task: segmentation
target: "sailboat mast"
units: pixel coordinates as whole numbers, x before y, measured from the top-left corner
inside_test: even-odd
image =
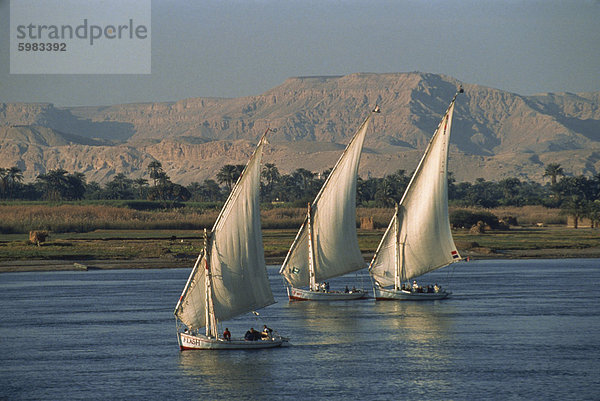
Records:
[[[314,260],[314,255],[312,221],[311,216],[312,212],[311,203],[308,203],[307,212],[308,236],[308,250],[309,256],[308,254],[309,259],[308,263],[309,269],[309,287],[311,291],[316,290],[316,282]]]
[[[394,225],[394,252],[395,274],[394,273],[395,281],[395,289],[400,289],[401,287],[400,255],[399,254],[399,238],[398,233],[399,235],[398,222],[398,215],[399,207],[397,202],[395,206]]]
[[[206,227],[204,230],[204,244],[205,266],[206,271],[205,278],[205,308],[206,330],[205,332],[207,337],[211,336],[217,337],[217,330],[212,297],[212,276],[210,266],[210,256],[208,242],[208,233]]]
[[[206,271],[205,278],[205,320],[206,324],[205,327],[205,331],[207,338],[210,334],[210,308],[211,298],[210,294],[211,288],[210,277],[209,260],[207,238],[207,230],[205,227],[204,232],[204,244],[205,266]]]

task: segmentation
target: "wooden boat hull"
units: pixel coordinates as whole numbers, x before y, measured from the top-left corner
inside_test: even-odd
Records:
[[[374,296],[376,300],[402,300],[417,301],[438,300],[446,298],[452,293],[444,291],[430,293],[424,292],[414,292],[402,290],[399,290],[380,288],[375,287],[374,290]]]
[[[182,350],[230,350],[253,349],[259,349],[280,347],[287,344],[287,339],[280,337],[276,337],[271,339],[252,341],[246,341],[242,339],[233,339],[229,341],[219,338],[220,339],[211,338],[201,335],[192,335],[184,333],[178,333],[180,349]]]
[[[333,301],[354,300],[366,297],[367,292],[360,290],[348,293],[342,292],[320,292],[301,289],[292,287],[288,287],[287,289],[289,300],[314,301]]]

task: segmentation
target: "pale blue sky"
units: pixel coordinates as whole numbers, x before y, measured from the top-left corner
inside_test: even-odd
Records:
[[[57,105],[102,105],[135,102],[171,101],[191,97],[232,97],[256,95],[282,83],[287,77],[314,75],[340,75],[358,72],[403,72],[416,71],[447,74],[467,83],[479,84],[525,95],[543,92],[573,92],[600,91],[600,0],[387,0],[354,1],[315,0],[152,0],[152,75],[9,75],[9,1],[0,0],[0,102],[51,102]]]

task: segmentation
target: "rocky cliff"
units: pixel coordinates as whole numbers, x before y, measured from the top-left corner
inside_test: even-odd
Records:
[[[277,128],[266,150],[264,162],[275,163],[285,174],[301,167],[320,172],[333,165],[351,136],[374,105],[379,104],[383,112],[375,117],[367,138],[360,171],[362,176],[380,176],[400,169],[413,170],[459,84],[457,80],[447,76],[414,72],[390,74],[356,74],[334,77],[304,77],[290,78],[280,85],[258,96],[231,99],[205,98],[185,99],[177,102],[116,105],[99,107],[56,108],[51,104],[0,104],[0,167],[18,165],[28,180],[50,169],[58,168],[85,173],[88,180],[105,181],[119,172],[134,177],[147,177],[146,166],[151,160],[159,160],[174,181],[185,184],[214,177],[223,164],[244,164],[257,140],[267,127]],[[452,132],[450,169],[459,181],[482,177],[491,181],[509,176],[542,181],[545,164],[559,162],[568,173],[592,175],[600,172],[600,93],[520,95],[464,82],[465,92],[457,101]]]

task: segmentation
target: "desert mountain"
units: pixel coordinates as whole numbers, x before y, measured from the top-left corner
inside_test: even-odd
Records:
[[[18,165],[28,181],[50,169],[61,168],[85,173],[88,180],[103,182],[119,172],[134,178],[147,176],[146,167],[151,160],[159,160],[173,181],[184,184],[214,177],[223,164],[245,164],[257,140],[267,127],[277,128],[265,152],[264,163],[275,163],[284,174],[301,167],[316,172],[332,167],[346,143],[375,104],[381,105],[382,113],[376,116],[367,137],[360,170],[362,176],[380,176],[402,169],[412,172],[459,84],[457,80],[447,76],[414,72],[410,73],[376,74],[363,73],[341,76],[292,78],[260,95],[233,99],[211,98],[194,98],[171,102],[88,107],[55,107],[51,104],[0,103],[0,166],[7,167]],[[591,175],[600,173],[600,93],[520,95],[478,85],[463,83],[465,93],[458,98],[454,116],[449,167],[459,181],[472,181],[480,177],[490,180],[512,177],[541,181],[545,164],[558,162],[569,173]]]

